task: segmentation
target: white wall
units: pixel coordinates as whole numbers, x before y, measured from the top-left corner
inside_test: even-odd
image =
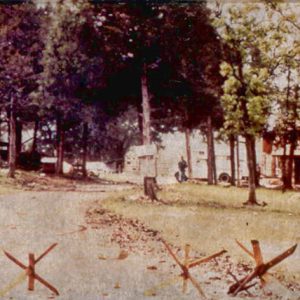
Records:
[[[183,133],[177,132],[173,134],[166,134],[162,135],[162,142],[159,148],[157,158],[157,171],[158,175],[167,176],[173,176],[178,169],[178,163],[182,155],[187,160],[186,149],[185,134]],[[193,171],[193,177],[200,178],[207,178],[207,145],[205,140],[199,131],[193,131],[190,141],[191,143],[192,165]],[[220,141],[215,140],[215,146],[217,170],[218,175],[224,172],[230,174],[230,149],[228,144]],[[133,146],[126,156],[125,167],[125,172],[133,172],[132,170],[133,166],[137,174],[139,163],[134,150]],[[245,144],[242,138],[240,138],[239,149],[240,147],[240,162],[241,176],[248,176],[246,160],[246,153]],[[260,164],[262,157],[261,152],[262,146],[259,140],[256,145],[257,160]]]

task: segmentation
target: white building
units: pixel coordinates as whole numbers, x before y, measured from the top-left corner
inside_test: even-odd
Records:
[[[161,176],[173,176],[178,170],[178,163],[182,155],[187,160],[185,134],[178,132],[172,134],[166,134],[162,136],[162,142],[157,147],[156,155],[154,155],[155,161],[153,165],[156,169],[154,173]],[[200,133],[199,131],[194,131],[191,135],[190,141],[191,149],[191,154],[193,174],[194,178],[207,179],[207,144],[204,137]],[[230,175],[230,146],[226,143],[215,139],[215,149],[216,159],[217,177],[219,178],[221,174],[226,174]],[[130,148],[125,157],[125,162],[124,171],[128,173],[133,173],[138,175],[142,173],[143,163],[143,156],[139,155],[139,146],[134,146]],[[240,137],[239,146],[240,178],[249,176],[246,162],[246,151],[244,141]],[[262,146],[260,140],[256,144],[257,162],[260,164],[262,157]]]

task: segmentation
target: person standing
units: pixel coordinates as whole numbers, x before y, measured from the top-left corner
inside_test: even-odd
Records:
[[[185,172],[188,166],[187,167],[187,163],[184,159],[182,155],[181,158],[181,159],[178,164],[179,169],[180,173],[180,182],[182,182],[187,181],[188,177],[186,176]]]

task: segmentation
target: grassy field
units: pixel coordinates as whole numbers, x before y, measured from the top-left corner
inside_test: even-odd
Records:
[[[203,184],[195,184],[185,183],[185,184],[169,186],[160,193],[160,197],[163,199],[167,199],[171,202],[175,202],[179,205],[205,205],[216,206],[226,208],[241,208],[243,203],[247,200],[248,194],[248,188],[242,188],[218,186],[210,186]],[[259,188],[257,191],[258,202],[263,203],[264,201],[268,205],[264,207],[254,207],[253,209],[261,211],[273,211],[300,214],[300,192],[290,191],[283,193],[277,190],[272,190],[264,188]]]
[[[283,194],[279,191],[258,189],[258,201],[265,201],[268,205],[264,207],[246,207],[241,204],[247,199],[247,189],[228,187],[218,187],[186,183],[166,186],[159,193],[159,198],[165,201],[168,205],[153,204],[145,200],[141,200],[142,190],[138,189],[126,195],[112,197],[102,202],[104,207],[118,214],[132,218],[137,218],[153,229],[159,230],[167,241],[179,246],[189,243],[194,248],[206,255],[224,248],[228,251],[234,260],[250,262],[247,256],[237,245],[234,240],[238,239],[250,248],[250,240],[255,239],[260,241],[262,250],[267,261],[296,243],[300,243],[300,194],[295,192],[288,192]],[[295,281],[300,279],[300,264],[294,263],[300,259],[299,248],[294,255],[276,267],[277,273]]]

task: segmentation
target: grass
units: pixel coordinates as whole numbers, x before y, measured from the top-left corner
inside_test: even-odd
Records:
[[[169,186],[160,193],[160,197],[163,199],[167,199],[172,202],[176,202],[180,205],[208,205],[212,206],[213,205],[225,208],[241,208],[243,203],[247,200],[248,194],[248,189],[246,188],[227,187],[219,186],[210,186],[203,184],[197,184],[185,183],[185,184]],[[270,190],[263,188],[259,188],[257,191],[257,196],[258,202],[263,203],[264,201],[268,205],[264,207],[253,207],[254,210],[263,211],[286,212],[294,214],[300,214],[300,192],[290,191],[283,193],[277,190]]]
[[[299,194],[295,192],[288,192],[283,194],[279,191],[261,189],[257,191],[258,199],[269,204],[265,207],[245,207],[241,204],[247,199],[247,190],[240,188],[229,188],[192,184],[188,183],[166,186],[159,194],[160,198],[167,201],[168,205],[154,205],[145,201],[135,201],[142,194],[142,190],[136,190],[134,195],[130,195],[112,197],[102,202],[103,206],[118,214],[132,218],[137,218],[153,229],[159,230],[167,241],[181,247],[186,243],[191,244],[193,248],[207,255],[224,248],[228,251],[235,261],[250,261],[247,256],[235,243],[236,238],[251,248],[250,240],[254,239],[259,240],[267,261],[285,250],[294,244],[300,242],[300,234],[299,230],[300,222],[300,203]],[[293,256],[276,267],[277,272],[290,279],[300,280],[300,264],[294,263],[300,259],[299,248]]]

